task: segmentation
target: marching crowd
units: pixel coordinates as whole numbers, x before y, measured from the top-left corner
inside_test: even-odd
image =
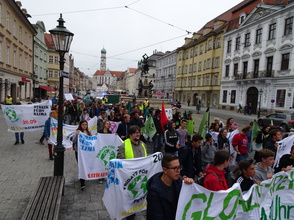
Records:
[[[116,134],[124,141],[118,150],[117,159],[129,159],[147,156],[146,144],[153,142],[153,152],[160,152],[164,154],[162,161],[162,172],[156,174],[147,181],[147,219],[175,219],[179,195],[183,180],[185,184],[197,183],[212,191],[226,190],[236,182],[239,182],[243,193],[247,192],[254,183],[258,184],[264,180],[272,178],[275,172],[291,170],[294,164],[294,145],[291,151],[280,159],[278,166],[274,169],[275,154],[279,146],[277,142],[290,135],[277,126],[264,126],[252,139],[253,131],[253,122],[239,131],[233,118],[228,118],[226,124],[216,117],[204,136],[186,128],[187,124],[193,122],[191,111],[182,115],[178,108],[174,110],[173,119],[163,123],[163,112],[159,109],[155,109],[149,106],[149,102],[146,98],[145,101],[131,106],[130,102],[126,103],[122,100],[121,104],[105,106],[103,102],[94,100],[87,104],[75,100],[64,102],[64,121],[70,124],[78,124],[78,129],[72,140],[76,155],[78,161],[77,148],[77,135],[81,132],[91,135],[88,129],[88,120],[94,116],[98,116],[97,133],[110,133],[110,121],[120,122]],[[141,131],[145,122],[150,116],[153,120],[155,132],[153,137],[145,137]],[[48,129],[50,125],[46,122],[43,136],[41,137],[40,143],[49,138]],[[52,111],[50,117],[58,118],[58,106],[53,102]],[[52,146],[48,145],[49,157],[53,160]],[[81,189],[85,189],[85,180],[81,180]],[[251,146],[260,145],[258,151]],[[133,214],[126,219],[134,219]]]

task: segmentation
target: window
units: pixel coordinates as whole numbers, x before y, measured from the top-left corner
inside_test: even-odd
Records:
[[[216,57],[215,60],[215,68],[219,68],[220,57]]]
[[[197,63],[194,63],[193,66],[193,72],[196,72],[197,70]]]
[[[245,18],[245,14],[243,13],[242,13],[239,18],[239,24],[242,24],[244,22]]]
[[[276,103],[276,107],[284,107],[285,103],[285,96],[286,90],[282,89],[283,90],[277,90],[276,101],[277,99]]]
[[[207,69],[206,68],[206,60],[204,61],[203,70]]]
[[[16,62],[16,48],[14,48],[13,55],[13,67],[17,67],[16,64],[17,60]]]
[[[181,67],[182,66],[178,67],[178,74],[181,74]]]
[[[208,43],[208,50],[211,50],[212,48],[212,40],[209,40]]]
[[[198,54],[198,48],[197,46],[194,50],[194,56],[197,56]]]
[[[238,51],[236,50],[240,50],[241,38],[239,37],[237,37],[236,40],[235,50]]]
[[[284,35],[292,34],[293,32],[293,17],[289,17],[291,18],[287,18],[285,21],[285,24]]]
[[[7,45],[6,56],[6,64],[10,65],[10,47],[11,46]]]
[[[53,72],[51,71],[49,71],[48,77],[52,78],[53,76]]]
[[[187,50],[185,53],[185,59],[188,59],[189,57],[189,52]]]
[[[269,26],[269,33],[268,40],[270,40],[275,39],[276,31],[276,23],[272,24]]]
[[[191,49],[190,52],[190,58],[194,57],[193,56],[193,49]]]
[[[56,56],[54,58],[54,63],[57,64],[59,63],[59,58],[60,57]]]
[[[243,79],[246,79],[246,76],[248,72],[248,61],[244,61],[246,62],[243,62]]]
[[[205,82],[208,87],[210,84],[210,79],[209,75],[205,77],[206,82]]]
[[[232,42],[230,39],[227,43],[227,53],[230,53],[231,51]]]
[[[262,37],[262,29],[261,28],[257,30],[256,31],[256,36],[255,43],[257,44],[261,43]]]
[[[9,32],[10,28],[10,14],[7,10],[6,15],[6,28]]]
[[[54,78],[58,78],[58,74],[59,75],[57,70],[56,72],[55,70],[54,74]]]
[[[201,78],[202,77],[198,76],[197,81],[197,86],[201,86]]]
[[[222,102],[225,103],[227,102],[227,90],[223,90],[223,98]]]
[[[254,71],[253,76],[254,78],[258,78],[259,66],[259,59],[255,59],[257,60],[254,60]]]
[[[49,56],[49,63],[53,63],[53,56]]]
[[[19,69],[22,70],[22,54],[19,54]]]
[[[233,103],[231,104],[235,103],[236,95],[236,90],[232,90],[231,93],[231,98],[230,103]]]
[[[189,73],[192,73],[192,66],[194,65],[190,64],[189,67]]]
[[[217,38],[216,41],[216,48],[220,48],[221,46],[221,38]]]
[[[209,59],[211,58],[207,59],[207,68],[210,69],[211,65],[211,59]]]
[[[229,75],[230,65],[226,65],[225,70],[225,77],[229,77]]]
[[[13,34],[16,38],[16,33],[17,23],[15,19],[14,18],[13,25]]]
[[[267,66],[266,73],[266,77],[271,77],[272,75],[273,60],[273,56],[269,57],[267,57]]]
[[[238,63],[236,63],[234,64],[234,68],[233,72],[234,76],[237,76],[238,72]]]
[[[203,54],[203,45],[200,46],[200,50],[199,54]]]
[[[218,74],[217,74],[215,75],[214,76],[214,85],[218,85]]]
[[[2,50],[3,52],[2,47],[2,41],[0,41],[0,62],[4,61],[2,59]],[[1,6],[0,8],[1,10]]]
[[[0,2],[0,25],[2,22],[2,4]]]
[[[288,70],[289,68],[289,63],[290,53],[285,53],[287,54],[282,54],[281,69],[282,70]]]
[[[198,72],[202,71],[202,62],[199,62],[198,68]]]
[[[19,40],[21,43],[22,39],[22,27],[20,25],[19,30]]]
[[[248,34],[245,34],[245,41],[244,45],[245,47],[249,47],[250,45],[250,33],[246,33]]]

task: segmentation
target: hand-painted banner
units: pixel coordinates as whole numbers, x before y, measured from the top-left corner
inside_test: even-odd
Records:
[[[72,149],[72,143],[71,138],[75,133],[78,127],[78,125],[71,125],[63,124],[63,146],[68,150]],[[56,145],[57,143],[57,134],[58,122],[56,119],[52,118],[51,117],[50,132],[50,136],[49,143]],[[92,135],[95,135],[97,132],[97,118],[96,116],[89,121],[88,122],[88,128]]]
[[[113,134],[99,134],[91,136],[85,135],[87,134],[80,133],[78,137],[78,157],[79,179],[93,180],[94,179],[106,178],[108,173],[109,165],[109,161],[116,158],[117,152],[118,147],[122,144],[122,140],[117,135]]]
[[[274,167],[278,166],[279,165],[279,161],[281,157],[285,154],[290,154],[291,148],[294,144],[294,135],[292,135],[278,142],[278,148],[276,154]]]
[[[121,219],[126,217],[132,214],[146,209],[147,204],[146,201],[146,192],[147,194],[146,184],[149,178],[150,178],[155,174],[162,171],[161,163],[162,157],[162,153],[158,152],[154,154],[147,157],[144,157],[132,159],[126,159],[122,160],[116,159],[110,161],[109,168],[108,177],[103,197],[103,201],[106,208],[110,215],[110,219]]]
[[[280,172],[274,175],[272,179],[264,181],[259,185],[253,185],[248,192],[242,195],[241,189],[239,183],[234,184],[231,188],[225,191],[210,191],[197,184],[187,185],[183,183],[178,203],[176,218],[177,220],[194,219],[216,219],[239,220],[274,219],[289,220],[294,219],[294,192],[293,188],[294,184],[294,168],[290,171],[286,172]]]
[[[44,129],[45,121],[49,118],[49,114],[51,110],[51,105],[52,105],[50,100],[44,102],[35,104],[17,105],[2,105],[2,110],[8,127],[8,131],[13,132],[24,132],[42,130]]]

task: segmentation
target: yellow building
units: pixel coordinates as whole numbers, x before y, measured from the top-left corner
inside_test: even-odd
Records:
[[[200,106],[205,107],[211,107],[218,108],[219,104],[220,87],[223,52],[223,35],[231,17],[231,13],[234,9],[234,7],[204,25],[199,31],[194,33],[192,38],[186,38],[183,46],[177,49],[177,70],[175,88],[175,99],[183,103],[187,103],[189,99],[192,106],[200,103]]]
[[[34,28],[28,20],[28,15],[25,9],[21,8],[21,3],[13,0],[1,0],[0,3],[0,102],[4,102],[5,98],[8,94],[12,96],[14,104],[28,97],[33,97],[33,83],[32,79],[33,69],[33,37],[36,32]]]

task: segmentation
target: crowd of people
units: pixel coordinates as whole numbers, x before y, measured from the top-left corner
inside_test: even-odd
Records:
[[[69,124],[80,123],[76,134],[80,132],[89,134],[87,121],[94,116],[98,116],[97,133],[110,133],[110,121],[120,122],[116,133],[124,141],[118,150],[117,159],[129,159],[147,156],[147,144],[153,143],[153,152],[162,152],[164,156],[162,162],[162,172],[157,174],[150,178],[147,184],[147,219],[174,219],[178,199],[183,180],[188,184],[195,182],[210,190],[216,191],[228,189],[233,183],[240,183],[243,194],[247,192],[253,184],[272,178],[275,172],[291,170],[294,164],[294,145],[288,154],[282,157],[276,169],[273,168],[278,142],[288,135],[280,127],[266,126],[252,139],[252,123],[240,129],[233,118],[228,118],[225,123],[216,117],[204,137],[195,132],[191,136],[186,129],[188,118],[186,114],[182,114],[178,109],[174,112],[172,120],[168,121],[166,125],[162,126],[162,113],[160,109],[155,109],[149,106],[149,102],[141,102],[129,108],[129,103],[122,103],[107,107],[100,102],[88,104],[69,101],[65,103],[65,115]],[[148,116],[152,117],[156,131],[152,139],[143,135],[141,130]],[[58,112],[58,106],[54,103],[51,116],[57,118]],[[254,152],[253,144],[263,145],[261,150]],[[78,160],[76,140],[76,135],[73,139],[77,160]],[[81,189],[85,189],[85,180],[81,180]],[[50,159],[53,151],[49,149]],[[128,219],[134,218],[132,214]],[[236,162],[233,166],[232,160]]]

